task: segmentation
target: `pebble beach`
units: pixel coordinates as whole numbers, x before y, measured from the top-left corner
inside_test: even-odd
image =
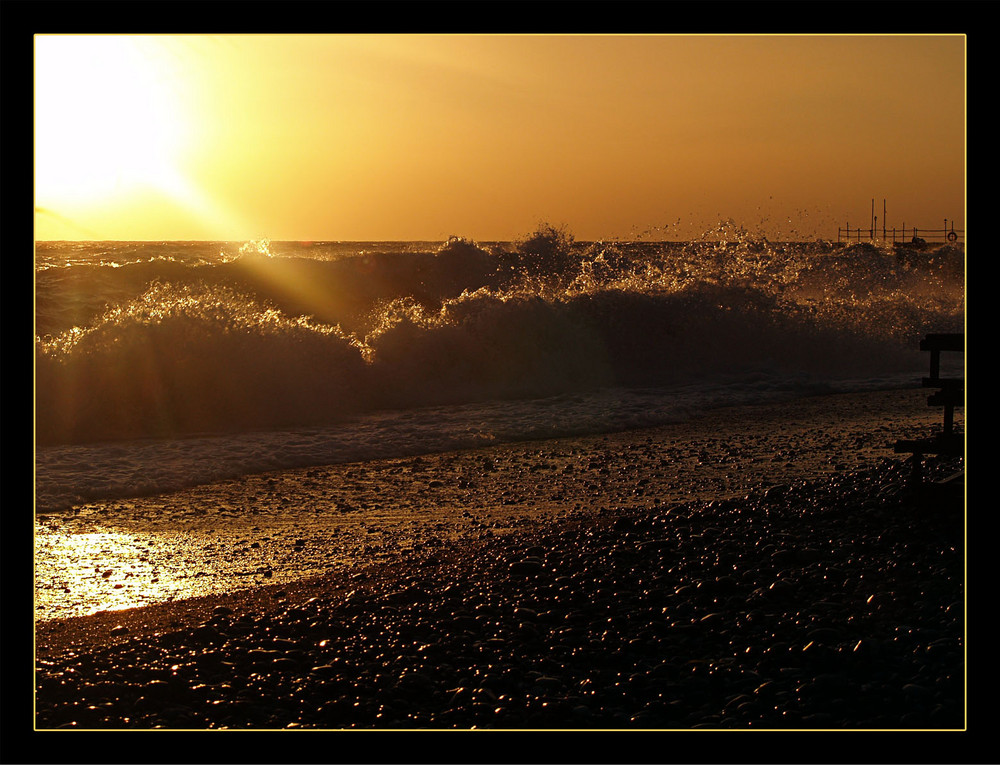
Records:
[[[890,448],[894,439],[927,435],[941,417],[918,389],[829,396],[715,412],[677,426],[257,475],[159,496],[91,504],[36,523],[35,713],[37,730],[607,730],[961,730],[965,724],[965,482],[935,483],[963,469],[962,461],[927,459],[924,485],[909,485],[909,465]],[[103,559],[68,572],[46,551],[87,534],[128,535],[132,546],[104,546]]]

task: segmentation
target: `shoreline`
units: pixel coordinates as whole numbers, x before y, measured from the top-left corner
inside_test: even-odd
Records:
[[[261,473],[163,495],[88,503],[69,513],[43,515],[36,523],[36,618],[40,623],[74,617],[269,586],[291,586],[295,581],[320,576],[348,577],[356,569],[430,551],[440,553],[460,540],[513,533],[521,527],[614,506],[654,509],[667,504],[703,498],[723,499],[773,484],[789,484],[867,467],[892,458],[892,440],[922,435],[934,428],[940,413],[926,406],[920,388],[859,393],[840,394],[707,412],[687,422],[645,430],[494,445],[463,451]]]
[[[148,500],[192,508],[250,489],[273,514],[190,515],[188,535],[203,539],[245,534],[248,519],[285,545],[268,550],[275,574],[242,588],[208,588],[201,597],[36,623],[37,728],[95,729],[322,728],[455,729],[932,728],[961,729],[964,709],[964,487],[916,492],[907,486],[908,465],[890,450],[892,439],[922,432],[940,413],[912,405],[924,394],[907,390],[840,396],[740,409],[747,422],[720,411],[683,426],[578,439],[510,444],[467,452],[269,474]],[[338,533],[320,538],[331,516],[308,512],[311,525],[288,526],[282,510],[318,496],[337,502],[354,499],[356,511],[336,514]],[[179,517],[147,515],[138,501],[117,527],[153,537]],[[928,459],[929,476],[942,477],[962,463]],[[303,560],[324,562],[321,572],[299,577]],[[240,561],[240,551],[228,546],[214,560]],[[292,577],[274,582],[282,565]]]
[[[290,728],[648,730],[707,729],[962,729],[963,714],[962,496],[908,492],[900,465],[883,467],[754,493],[740,499],[691,501],[651,511],[617,508],[458,544],[448,556],[409,557],[403,565],[363,568],[353,580],[313,579],[279,591],[274,587],[184,603],[174,625],[156,624],[159,607],[135,610],[128,633],[105,640],[99,632],[114,622],[93,616],[67,628],[38,656],[38,727],[92,729]],[[74,627],[94,627],[81,644],[68,641]]]

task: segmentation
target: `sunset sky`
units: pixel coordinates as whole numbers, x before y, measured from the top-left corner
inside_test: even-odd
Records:
[[[545,222],[564,227],[579,240],[644,237],[678,239],[696,236],[725,218],[773,238],[836,238],[837,225],[868,226],[874,197],[880,219],[885,198],[888,226],[941,227],[945,218],[965,228],[966,44],[965,36],[183,35],[128,36],[38,35],[35,39],[35,222],[37,239],[440,240],[454,234],[484,241],[517,238]]]

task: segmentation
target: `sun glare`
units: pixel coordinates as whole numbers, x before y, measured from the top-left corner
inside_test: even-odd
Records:
[[[35,41],[35,148],[36,204],[57,209],[89,207],[113,203],[117,197],[148,189],[178,198],[188,192],[181,167],[182,153],[191,134],[178,94],[178,84],[169,66],[169,50],[154,38],[102,36],[38,36]]]

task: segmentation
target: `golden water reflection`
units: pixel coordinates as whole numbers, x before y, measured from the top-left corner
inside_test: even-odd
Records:
[[[135,534],[116,530],[82,531],[55,530],[39,525],[35,535],[35,616],[40,620],[74,617],[103,611],[127,609],[157,603],[240,589],[302,576],[303,570],[288,571],[274,570],[265,557],[266,549],[259,552],[243,540],[224,535],[183,531],[158,531]]]

